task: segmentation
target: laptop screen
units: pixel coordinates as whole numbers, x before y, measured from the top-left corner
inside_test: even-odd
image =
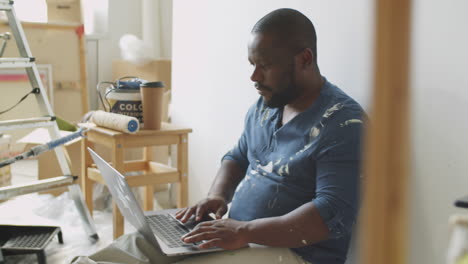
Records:
[[[116,203],[125,219],[129,221],[141,234],[145,235],[145,238],[153,242],[157,245],[157,243],[153,235],[149,238],[144,234],[153,234],[147,222],[143,212],[128,184],[123,175],[115,169],[90,148],[88,146],[88,149],[104,180],[112,196],[115,203]]]

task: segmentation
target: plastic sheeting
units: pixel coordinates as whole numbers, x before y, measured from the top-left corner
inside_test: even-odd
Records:
[[[73,200],[69,198],[68,192],[65,192],[59,196],[55,197],[48,194],[37,194],[37,193],[19,196],[4,202],[0,202],[0,224],[27,225],[45,225],[60,226],[63,234],[64,244],[59,244],[56,237],[50,242],[46,249],[47,261],[48,264],[56,264],[69,263],[75,256],[84,255],[89,255],[102,248],[110,244],[112,240],[112,219],[111,198],[106,188],[100,184],[95,184],[93,192],[94,204],[93,218],[95,222],[97,232],[100,238],[97,242],[93,243],[89,240]],[[12,167],[12,174],[13,184],[20,184],[32,180],[37,179],[37,160],[26,160],[20,162],[14,163]],[[173,204],[170,199],[171,193],[167,191],[155,192],[155,210],[163,208],[170,208]],[[24,264],[37,263],[35,255],[27,255],[25,256],[9,256],[5,259],[7,264]],[[136,230],[125,221],[125,233],[130,233]],[[132,188],[137,199],[141,201],[142,197],[138,188]]]
[[[72,200],[68,198],[68,191],[59,196],[31,194],[17,197],[14,199],[0,204],[0,224],[29,225],[49,225],[61,227],[64,239],[64,244],[59,244],[57,238],[54,238],[46,248],[47,260],[49,264],[58,263],[68,263],[75,255],[87,255],[103,247],[112,241],[112,213],[103,211],[94,211],[94,219],[100,240],[93,244],[88,238],[81,223],[81,218],[80,218]],[[36,263],[36,255],[6,257],[7,263]],[[126,227],[127,230],[131,229]]]
[[[47,264],[62,263],[69,263],[73,257],[81,255],[88,255],[108,245],[112,240],[112,214],[107,203],[101,205],[102,211],[94,210],[93,216],[100,239],[94,244],[90,241],[84,231],[84,227],[72,200],[68,196],[68,192],[56,197],[46,194],[42,195],[36,194],[31,194],[17,197],[13,199],[0,204],[0,224],[29,225],[47,225],[60,226],[63,232],[64,244],[59,244],[57,238],[53,239],[46,249],[47,259]],[[16,256],[6,257],[7,263],[36,263],[36,255],[29,255],[27,256]],[[135,232],[134,228],[125,221],[125,233]],[[156,204],[156,208],[160,206]]]

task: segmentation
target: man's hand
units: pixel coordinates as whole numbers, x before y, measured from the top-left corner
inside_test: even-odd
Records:
[[[174,216],[183,223],[187,222],[190,217],[195,214],[195,221],[201,221],[204,215],[211,213],[215,213],[216,219],[221,219],[223,215],[227,212],[227,203],[225,199],[221,197],[218,196],[214,197],[209,197],[204,199],[199,202],[194,206],[185,208],[179,211]]]
[[[197,225],[193,230],[182,237],[182,240],[187,243],[194,243],[204,241],[204,242],[198,246],[203,249],[215,247],[231,250],[238,249],[244,247],[248,244],[248,233],[246,225],[247,222],[243,222],[230,219],[220,219],[211,221],[203,222]]]

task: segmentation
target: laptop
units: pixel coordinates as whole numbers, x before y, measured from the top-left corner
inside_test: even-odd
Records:
[[[192,215],[190,220],[184,224],[177,220],[174,215],[179,209],[171,209],[147,212],[143,212],[124,176],[116,170],[90,148],[88,147],[91,156],[102,175],[111,194],[115,202],[119,208],[124,218],[132,224],[144,238],[156,248],[160,248],[165,255],[171,256],[195,254],[225,250],[221,248],[199,249],[196,244],[191,243],[189,244],[182,241],[180,237],[187,233],[195,227],[197,223]],[[205,220],[213,220],[211,218]]]

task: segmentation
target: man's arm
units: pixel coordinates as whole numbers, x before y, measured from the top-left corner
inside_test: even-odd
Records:
[[[197,228],[183,237],[184,242],[191,243],[204,240],[208,241],[200,245],[200,248],[221,247],[227,249],[236,249],[244,246],[248,243],[253,243],[276,247],[285,247],[294,248],[312,244],[325,239],[328,237],[328,228],[311,201],[287,214],[282,216],[259,219],[246,222],[237,221],[232,219],[227,219],[205,222],[198,225]]]
[[[246,223],[247,237],[248,243],[253,243],[276,247],[285,247],[294,248],[312,244],[325,239],[328,237],[328,228],[312,202],[310,202],[303,205],[289,213],[283,216],[266,218],[254,220]]]
[[[224,199],[228,203],[230,202],[234,194],[234,192],[237,186],[243,178],[245,174],[245,171],[241,169],[235,161],[231,160],[223,160],[220,168],[217,173],[217,174],[208,194],[208,197],[220,197]]]
[[[245,172],[237,163],[236,161],[224,159],[211,187],[207,197],[199,202],[194,206],[182,209],[181,211],[177,212],[175,216],[183,222],[186,222],[194,214],[196,218],[196,221],[200,221],[205,214],[214,213],[219,220],[227,211],[227,205],[231,200],[237,186],[244,176]]]

